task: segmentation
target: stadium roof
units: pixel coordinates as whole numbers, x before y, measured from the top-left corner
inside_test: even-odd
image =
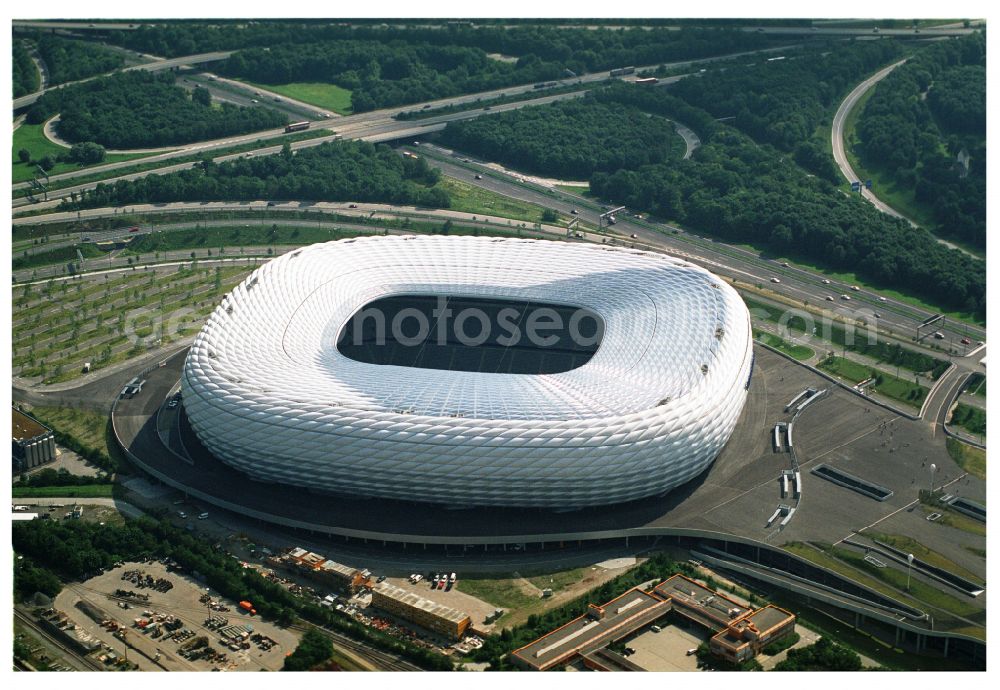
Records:
[[[317,245],[292,252],[259,268],[223,301],[192,348],[193,356],[212,369],[224,395],[237,395],[262,412],[280,406],[321,415],[333,408],[427,416],[503,420],[554,421],[612,417],[642,412],[712,387],[730,387],[748,346],[747,334],[733,331],[747,330],[745,308],[729,287],[707,271],[678,259],[642,251],[591,245],[499,238],[405,236],[365,238]],[[601,316],[606,330],[598,350],[585,365],[555,375],[502,374],[370,365],[343,356],[335,345],[343,327],[357,310],[376,299],[397,294],[443,295],[531,300],[589,308]]]

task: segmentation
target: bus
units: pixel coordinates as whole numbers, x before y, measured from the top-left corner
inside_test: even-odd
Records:
[[[300,131],[308,129],[310,127],[311,123],[307,121],[298,122],[287,124],[284,130],[286,133]]]

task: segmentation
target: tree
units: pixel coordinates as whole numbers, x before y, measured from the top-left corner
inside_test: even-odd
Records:
[[[816,643],[802,648],[789,650],[786,659],[774,666],[774,671],[856,671],[861,669],[861,659],[857,654],[848,648],[840,645],[827,637],[822,637]]]
[[[558,221],[558,214],[554,210],[550,209],[544,209],[541,216],[541,220],[546,223],[552,223]]]
[[[212,101],[211,94],[207,89],[197,88],[192,93],[192,99],[194,102],[206,107],[210,106]]]
[[[47,172],[53,169],[56,163],[55,158],[50,154],[43,157],[38,163],[38,164],[43,170]]]
[[[333,653],[333,647],[331,639],[315,628],[310,628],[303,636],[294,652],[285,658],[283,671],[307,671],[332,657]]]
[[[28,163],[31,159],[31,155],[29,151],[25,148],[20,148],[18,151],[18,156],[19,160],[23,163]]]
[[[107,152],[104,147],[94,142],[81,142],[72,146],[66,157],[68,161],[77,163],[81,165],[91,165],[99,163],[103,161]]]

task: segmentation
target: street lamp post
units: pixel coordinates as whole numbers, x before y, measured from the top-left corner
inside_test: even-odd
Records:
[[[906,591],[909,592],[910,588],[910,582],[911,570],[912,564],[914,560],[914,556],[912,553],[907,555],[907,561],[908,565],[907,574],[907,578]]]
[[[930,471],[930,493],[933,498],[934,486],[934,476],[937,469],[937,464],[931,463],[929,467]]]

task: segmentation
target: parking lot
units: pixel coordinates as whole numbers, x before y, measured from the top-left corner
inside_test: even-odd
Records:
[[[628,659],[650,672],[681,671],[698,671],[696,655],[687,655],[688,650],[695,649],[703,642],[708,640],[709,635],[703,628],[690,624],[686,628],[660,621],[661,632],[656,632],[649,628],[627,641],[627,645],[636,651]]]
[[[225,600],[187,576],[170,571],[159,561],[141,563],[126,563],[83,583],[70,583],[56,599],[54,607],[63,612],[81,629],[99,640],[119,655],[126,651],[120,633],[115,634],[115,627],[125,630],[124,637],[128,644],[127,657],[142,670],[193,671],[220,670],[237,671],[280,670],[286,654],[296,647],[299,634],[245,614],[236,602]],[[77,605],[82,601],[91,616]]]

